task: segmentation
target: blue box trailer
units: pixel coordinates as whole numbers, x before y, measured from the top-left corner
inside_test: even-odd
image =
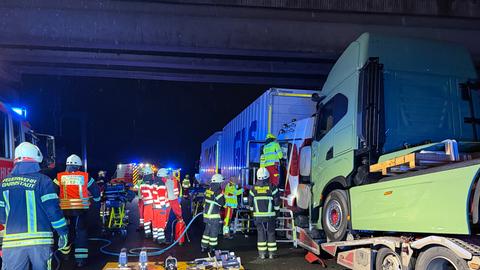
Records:
[[[219,150],[220,148],[220,141],[222,136],[222,132],[218,131],[213,134],[202,143],[201,146],[200,164],[199,173],[199,182],[203,183],[207,182],[218,169],[219,168],[220,154]]]
[[[319,92],[312,90],[271,88],[258,98],[223,128],[220,143],[219,154],[220,158],[219,163],[219,170],[226,178],[233,177],[242,178],[242,170],[246,169],[247,165],[251,163],[259,163],[261,143],[252,143],[256,141],[263,141],[268,133],[278,134],[284,124],[289,123],[294,119],[300,120],[312,116],[315,112],[316,105],[311,99],[311,95]]]

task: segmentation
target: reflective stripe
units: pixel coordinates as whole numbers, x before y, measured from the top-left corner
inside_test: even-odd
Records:
[[[275,206],[274,209],[275,210],[277,211],[281,209],[280,208],[279,206]]]
[[[271,247],[276,247],[277,246],[276,242],[272,243],[268,243],[268,246]]]
[[[261,247],[259,246],[256,248],[260,251],[266,251],[267,249],[266,245],[265,247]]]
[[[2,248],[11,248],[28,246],[39,245],[53,245],[54,241],[53,238],[49,238],[51,239],[29,239],[18,241],[13,241],[3,242],[3,244]]]
[[[274,192],[273,190],[272,195],[274,195],[278,193],[278,189],[274,189]]]
[[[27,239],[38,238],[51,238],[53,237],[53,233],[51,232],[35,232],[31,233],[25,233],[9,234],[5,234],[3,238],[3,240],[4,242],[21,240]]]
[[[5,202],[4,201],[0,201],[0,207],[5,207]]]
[[[96,197],[98,198],[94,198],[92,199],[96,202],[99,202],[101,199],[101,197]]]
[[[41,196],[41,201],[43,202],[53,199],[57,199],[59,198],[57,194],[55,193],[51,193]]]
[[[224,195],[222,194],[218,194],[220,195],[216,196],[216,200],[218,200]]]
[[[88,251],[88,249],[86,248],[75,248],[75,252],[80,252],[87,253]]]
[[[5,204],[6,215],[8,219],[10,209],[9,196],[9,190],[5,190],[7,191],[3,191],[3,195],[6,206]]]
[[[59,185],[59,181],[55,178],[53,181],[57,186]]]
[[[37,230],[37,223],[36,212],[37,206],[36,208],[35,192],[32,190],[27,190],[26,192],[25,190],[26,196],[27,213],[27,217],[28,231],[29,233],[38,231]]]
[[[92,178],[91,177],[88,183],[87,187],[89,187],[94,183],[94,179]]]
[[[276,246],[274,247],[268,247],[268,251],[277,251],[277,247]]]
[[[67,225],[67,223],[65,219],[66,218],[61,218],[60,220],[53,222],[51,222],[53,228],[56,229],[60,228]]]
[[[268,213],[262,213],[254,212],[254,217],[274,217],[276,214],[272,212]]]
[[[221,218],[220,214],[204,214],[203,217],[208,219],[212,219],[216,218],[220,219]]]
[[[75,254],[75,258],[79,259],[83,259],[88,258],[88,254]]]

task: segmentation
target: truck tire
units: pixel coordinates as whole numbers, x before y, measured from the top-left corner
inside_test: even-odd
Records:
[[[375,268],[377,270],[400,270],[402,269],[400,257],[393,251],[389,248],[385,247],[379,249],[376,255]]]
[[[347,235],[348,225],[348,221],[350,214],[346,191],[338,189],[330,192],[326,198],[323,209],[322,214],[322,225],[326,235],[328,241],[332,242],[345,240]]]
[[[428,249],[420,253],[416,262],[415,270],[448,270],[452,269],[459,270],[468,270],[469,268],[465,260],[456,255],[454,252],[447,248],[442,246],[435,246]]]

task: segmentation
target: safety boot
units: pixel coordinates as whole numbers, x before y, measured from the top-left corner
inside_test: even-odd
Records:
[[[201,250],[202,251],[200,252],[205,253],[209,251],[209,248],[207,247],[203,247],[202,245]]]
[[[82,268],[86,266],[87,262],[86,260],[76,260],[76,267],[78,268]]]
[[[264,252],[259,252],[259,258],[263,260],[264,259],[266,259],[266,253]]]
[[[275,255],[274,253],[270,252],[268,258],[270,259],[274,259]]]

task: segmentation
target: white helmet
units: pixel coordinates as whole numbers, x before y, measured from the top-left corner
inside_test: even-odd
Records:
[[[270,175],[267,169],[263,167],[262,167],[258,169],[256,175],[257,175],[257,179],[260,180],[265,180],[269,178],[270,176]]]
[[[82,162],[80,157],[74,154],[68,157],[66,161],[66,165],[81,166],[82,166]]]
[[[143,175],[149,175],[154,173],[153,169],[151,168],[153,167],[146,165],[148,166],[146,166],[142,169]]]
[[[211,179],[211,183],[221,183],[225,180],[224,179],[223,175],[219,174],[214,174]]]
[[[41,163],[43,159],[43,155],[38,147],[28,142],[23,142],[15,148],[15,162],[20,162],[27,161]]]
[[[168,170],[166,168],[162,168],[160,169],[159,169],[157,173],[157,177],[168,177]]]

